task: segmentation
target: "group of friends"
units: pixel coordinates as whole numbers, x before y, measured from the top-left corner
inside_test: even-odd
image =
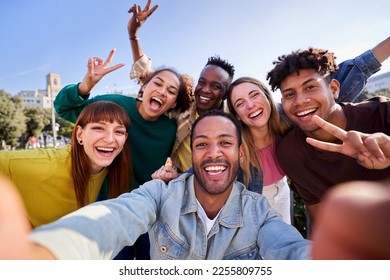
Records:
[[[390,37],[353,59],[337,64],[333,53],[323,49],[311,48],[280,56],[267,76],[270,88],[254,77],[241,77],[234,80],[234,65],[218,56],[209,57],[196,82],[190,77],[179,73],[173,68],[152,68],[152,61],[142,50],[139,34],[141,27],[158,8],[148,1],[144,9],[135,4],[129,11],[132,15],[128,23],[128,33],[134,61],[129,77],[139,80],[140,88],[137,98],[114,94],[89,96],[95,85],[107,74],[121,68],[124,64],[110,66],[116,50],[111,51],[106,60],[97,57],[89,58],[87,74],[80,83],[65,86],[56,97],[54,106],[59,116],[75,124],[70,146],[60,149],[39,149],[20,151],[1,151],[0,156],[0,186],[0,258],[49,259],[255,259],[390,258],[389,225],[381,223],[389,219],[390,190],[386,181],[390,176],[390,99],[378,96],[360,103],[353,103],[360,95],[369,77],[380,70],[381,65],[390,55]],[[311,238],[304,238],[292,224],[292,190],[304,200],[312,230]],[[273,99],[271,91],[281,90],[281,105]],[[169,156],[173,165],[164,165]],[[360,231],[359,237],[350,238]]]

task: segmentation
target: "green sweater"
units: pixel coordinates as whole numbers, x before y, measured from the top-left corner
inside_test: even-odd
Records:
[[[134,178],[133,189],[147,181],[151,180],[152,173],[161,167],[165,162],[167,157],[170,156],[174,142],[177,128],[175,119],[170,119],[164,115],[160,116],[158,120],[154,121],[146,121],[140,114],[136,106],[136,98],[115,94],[107,94],[85,99],[79,96],[78,92],[78,88],[76,84],[72,84],[64,87],[57,96],[54,102],[55,109],[59,116],[74,123],[82,109],[91,102],[100,101],[112,101],[122,106],[127,112],[131,120],[131,124],[129,133],[131,157],[133,166]]]

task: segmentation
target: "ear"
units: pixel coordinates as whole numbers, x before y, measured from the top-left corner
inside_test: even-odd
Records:
[[[174,109],[176,107],[177,103],[176,101],[173,105],[172,107],[171,105],[171,109]]]
[[[144,93],[146,86],[146,84],[143,84],[140,89],[142,92],[143,93]]]
[[[76,129],[76,138],[79,143],[81,139],[82,142],[83,138],[83,131],[82,127],[78,125],[75,129]]]
[[[244,159],[244,147],[242,143],[239,148],[239,157],[240,165],[241,165]]]
[[[334,79],[333,78],[329,84],[329,87],[332,93],[332,95],[335,101],[339,96],[340,88],[340,84],[338,80]]]

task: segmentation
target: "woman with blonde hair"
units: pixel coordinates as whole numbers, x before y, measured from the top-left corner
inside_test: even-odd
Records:
[[[241,77],[233,82],[228,92],[227,104],[229,112],[240,121],[242,128],[245,159],[241,164],[242,174],[243,178],[238,178],[246,184],[250,190],[262,193],[267,199],[272,207],[281,214],[284,221],[291,224],[291,200],[290,191],[285,174],[278,164],[275,153],[278,142],[281,136],[287,132],[290,126],[287,119],[283,118],[270,92],[264,84],[255,78],[247,77]]]

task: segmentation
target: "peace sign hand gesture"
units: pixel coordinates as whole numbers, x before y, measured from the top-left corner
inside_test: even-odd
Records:
[[[128,23],[128,33],[130,38],[134,38],[138,37],[137,34],[139,29],[142,25],[147,19],[158,7],[158,5],[156,5],[152,8],[150,10],[151,0],[148,0],[148,1],[144,9],[141,12],[141,8],[139,5],[135,4],[130,8],[128,12],[133,14]]]
[[[306,140],[307,143],[317,148],[329,151],[341,153],[351,157],[356,158],[359,164],[369,169],[383,169],[390,166],[390,137],[383,133],[377,132],[379,133],[368,134],[352,130],[348,132],[324,120],[317,116],[314,116],[313,119],[317,125],[329,133],[333,135],[342,141],[342,144],[339,144],[321,141],[308,137]]]
[[[82,82],[78,85],[79,95],[83,96],[88,95],[96,84],[107,74],[120,68],[125,64],[121,63],[111,66],[110,65],[116,50],[112,49],[109,54],[105,61],[98,57],[89,58],[88,63],[88,70]]]

